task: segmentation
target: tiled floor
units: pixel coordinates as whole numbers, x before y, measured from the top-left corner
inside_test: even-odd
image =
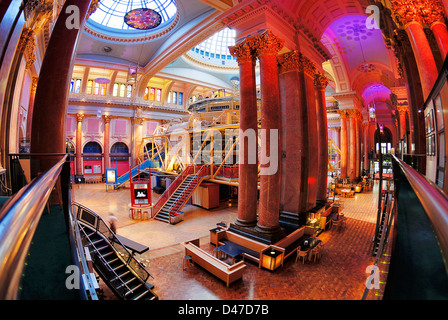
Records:
[[[233,222],[237,215],[237,208],[223,204],[222,208],[209,211],[198,207],[189,205],[184,208],[185,220],[178,225],[170,225],[156,220],[144,221],[135,221],[129,218],[127,206],[130,200],[130,191],[126,189],[106,192],[104,185],[75,185],[75,200],[88,207],[104,217],[113,212],[119,219],[118,233],[131,239],[149,246],[150,250],[139,258],[147,267],[154,278],[150,282],[155,286],[154,290],[161,300],[213,300],[218,299],[231,300],[235,299],[248,300],[360,300],[363,296],[369,274],[365,269],[374,263],[375,257],[371,255],[372,243],[376,219],[378,195],[378,184],[373,191],[358,194],[353,198],[342,198],[344,206],[343,212],[347,218],[346,228],[339,230],[329,230],[319,236],[325,243],[325,252],[321,260],[315,263],[308,262],[304,264],[295,261],[295,255],[290,256],[282,268],[272,272],[258,268],[255,264],[248,262],[242,281],[235,282],[228,289],[224,283],[196,265],[189,271],[183,271],[182,262],[184,254],[181,242],[197,238],[201,238],[201,247],[209,251],[214,247],[209,244],[209,229],[213,228],[219,221]],[[380,300],[384,285],[384,279],[387,273],[387,264],[379,264],[383,283],[378,290],[370,290],[367,300]],[[105,288],[106,299],[114,299]],[[153,194],[155,200],[159,195]]]

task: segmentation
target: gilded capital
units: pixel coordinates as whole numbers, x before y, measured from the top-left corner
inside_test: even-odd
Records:
[[[265,55],[277,55],[279,51],[283,48],[284,44],[284,40],[282,40],[278,38],[269,30],[268,30],[263,33],[254,37],[255,44],[256,46],[257,56],[259,57]]]
[[[103,115],[104,123],[110,123],[112,117],[109,115]]]
[[[438,0],[392,0],[392,17],[397,24],[402,27],[409,23],[413,22],[417,22],[423,25],[427,25],[429,26],[435,22],[445,22],[444,12],[444,8]]]
[[[230,53],[232,56],[237,58],[237,61],[239,65],[243,63],[252,62],[256,61],[255,60],[255,52],[253,44],[253,39],[247,39],[242,42],[234,46],[230,46],[229,49]]]
[[[327,78],[325,75],[319,72],[315,74],[314,83],[315,87],[319,90],[325,90],[329,82]]]
[[[343,110],[337,110],[338,113],[341,119],[342,118],[344,119],[348,117],[347,110],[345,109],[341,109]]]
[[[77,115],[76,113],[77,120],[78,122],[82,122],[84,117],[86,116],[82,113],[78,113]]]
[[[397,105],[397,110],[399,114],[399,115],[403,115],[407,113],[405,112],[408,112],[408,106],[404,105],[399,105],[398,107]]]
[[[314,63],[300,52],[295,50],[279,55],[277,59],[280,66],[280,73],[286,73],[291,71],[295,71],[304,72],[310,75],[315,75],[316,67]]]

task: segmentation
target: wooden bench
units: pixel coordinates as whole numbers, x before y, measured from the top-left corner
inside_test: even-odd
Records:
[[[228,265],[228,264],[218,259],[212,255],[200,248],[195,243],[189,242],[184,242],[183,245],[185,248],[185,254],[191,256],[194,263],[200,266],[226,283],[227,287],[232,283],[242,278],[244,269],[247,267],[242,260],[232,265]]]
[[[269,245],[250,239],[227,230],[223,230],[218,232],[217,236],[218,244],[227,241],[229,241],[236,245],[244,251],[243,255],[243,259],[249,259],[257,263],[260,269],[261,267],[261,261],[260,259],[262,251],[269,247]]]
[[[284,259],[285,259],[295,252],[301,241],[306,237],[312,236],[314,234],[315,230],[314,228],[306,226],[302,226],[282,239],[273,245],[277,246],[275,247],[283,248],[284,250]]]

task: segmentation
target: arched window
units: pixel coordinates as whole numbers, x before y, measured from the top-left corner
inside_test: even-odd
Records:
[[[100,145],[96,142],[87,142],[83,149],[83,153],[86,154],[97,154],[97,155],[102,153],[102,149]]]
[[[129,154],[129,150],[126,144],[122,142],[117,142],[112,145],[110,153],[111,153],[111,157],[113,155],[128,156]]]

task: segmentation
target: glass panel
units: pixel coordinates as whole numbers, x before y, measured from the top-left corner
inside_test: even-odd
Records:
[[[113,89],[113,96],[116,97],[118,96],[118,92],[119,84],[117,83],[115,83]]]
[[[436,112],[437,130],[440,130],[444,128],[443,113],[441,98],[439,94],[434,100],[434,104]]]
[[[97,9],[90,17],[89,19],[104,26],[117,29],[130,30],[136,30],[125,23],[125,17],[128,12],[137,9],[151,9],[157,12],[161,17],[161,25],[169,21],[174,17],[177,11],[175,1],[171,0],[151,0],[147,1],[135,0],[101,0]]]
[[[81,80],[79,79],[77,79],[75,83],[74,93],[75,91],[75,93],[79,93],[80,92],[81,84]]]

